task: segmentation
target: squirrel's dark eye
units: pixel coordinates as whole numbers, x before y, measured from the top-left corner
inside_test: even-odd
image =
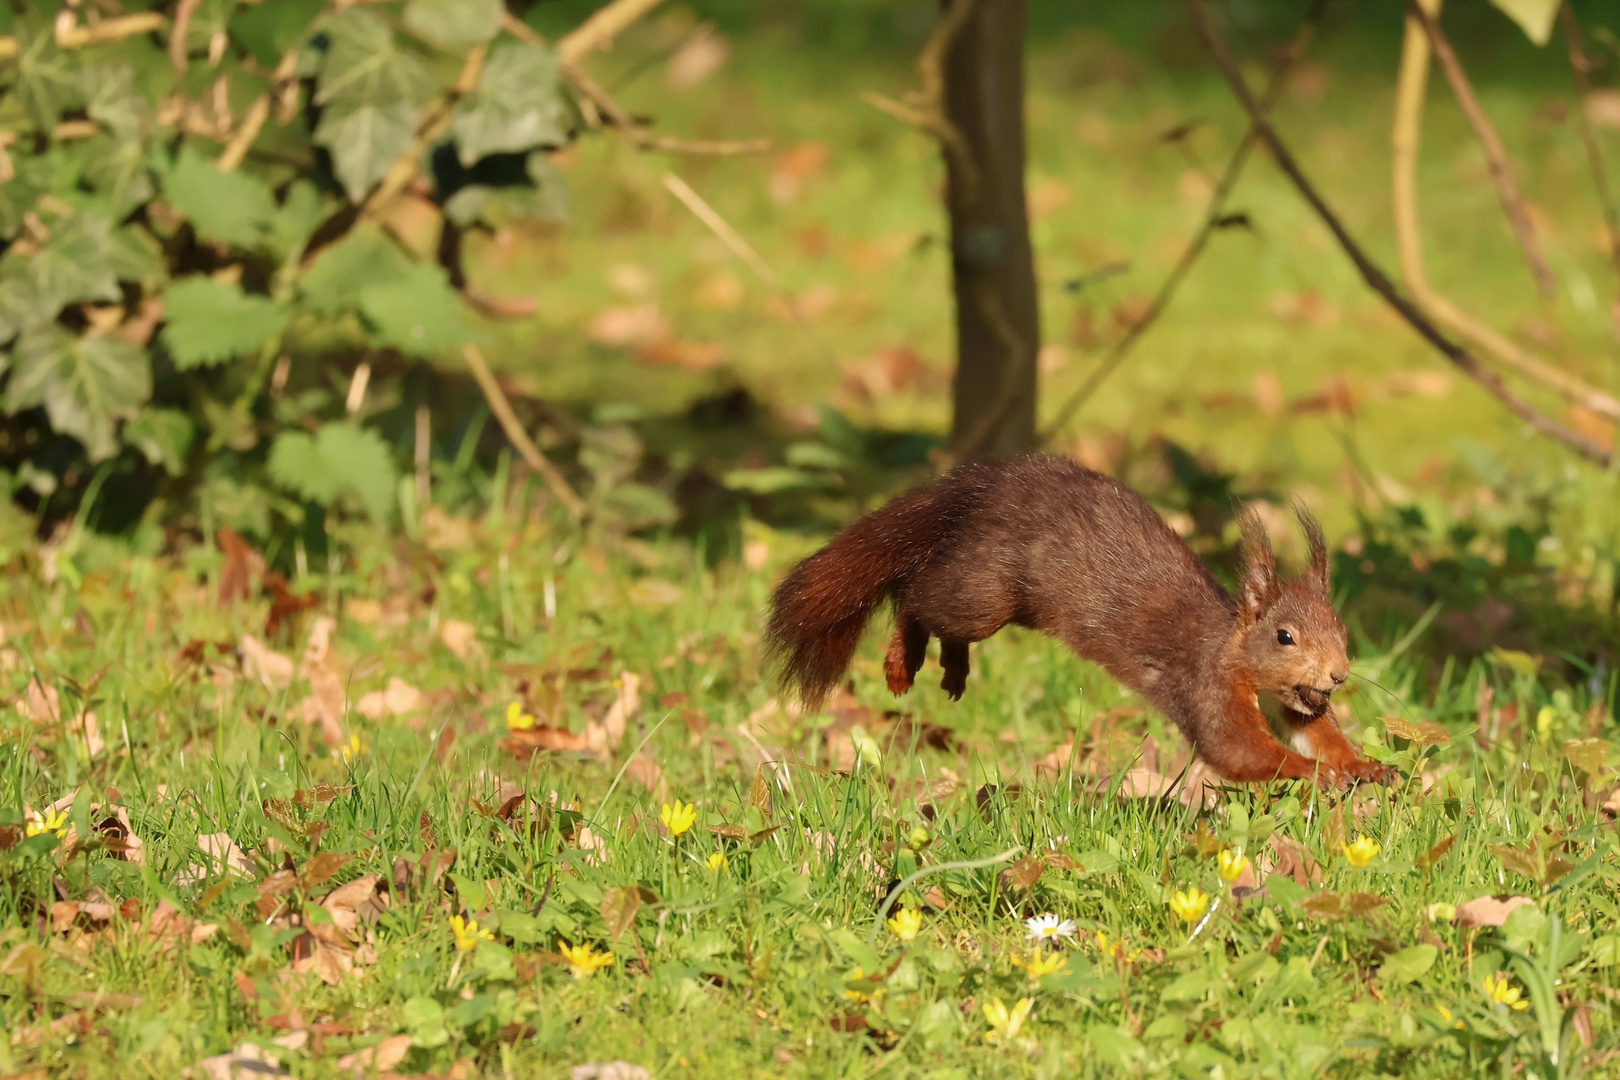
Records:
[[[1295,645],[1295,640],[1288,630],[1280,628],[1277,632],[1276,639],[1279,645],[1290,646]]]

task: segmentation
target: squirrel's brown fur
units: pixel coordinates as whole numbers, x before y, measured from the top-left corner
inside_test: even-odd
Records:
[[[767,642],[780,659],[786,682],[810,704],[819,703],[844,674],[871,614],[885,598],[894,601],[897,625],[884,666],[889,688],[898,695],[909,689],[932,636],[941,639],[942,686],[954,700],[964,693],[970,646],[1010,623],[1046,632],[1138,692],[1178,725],[1206,763],[1232,782],[1311,777],[1325,783],[1395,779],[1394,771],[1357,753],[1334,719],[1328,695],[1348,677],[1345,628],[1330,604],[1327,551],[1320,529],[1304,508],[1296,508],[1311,548],[1311,568],[1298,580],[1280,581],[1266,531],[1251,510],[1241,515],[1247,564],[1239,597],[1231,596],[1140,495],[1108,477],[1056,456],[1032,455],[997,463],[963,465],[933,485],[907,493],[847,528],[791,572],[774,593]],[[1273,735],[1256,697],[1262,691],[1276,695],[1292,734],[1289,747]]]

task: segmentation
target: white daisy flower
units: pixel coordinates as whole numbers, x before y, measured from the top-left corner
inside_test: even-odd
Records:
[[[1077,932],[1077,926],[1072,919],[1060,919],[1056,914],[1048,913],[1025,920],[1028,940],[1042,941],[1060,938],[1070,938]]]

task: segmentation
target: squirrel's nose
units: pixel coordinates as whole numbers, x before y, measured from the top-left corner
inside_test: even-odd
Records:
[[[1335,687],[1343,684],[1348,679],[1348,673],[1330,673],[1330,678]]]

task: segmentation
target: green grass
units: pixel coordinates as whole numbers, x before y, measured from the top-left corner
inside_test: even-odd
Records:
[[[268,1047],[298,1076],[336,1076],[343,1054],[409,1034],[397,1071],[552,1077],[586,1061],[631,1060],[657,1076],[1058,1075],[1409,1076],[1495,1075],[1517,1063],[1542,1069],[1541,1029],[1583,1009],[1595,1043],[1563,1047],[1567,1075],[1608,1060],[1618,1042],[1607,1004],[1616,987],[1614,831],[1564,756],[1565,741],[1612,724],[1581,690],[1552,692],[1514,655],[1422,682],[1414,650],[1362,642],[1346,707],[1368,748],[1413,773],[1407,785],[1319,802],[1304,788],[1224,791],[1211,809],[1114,793],[1133,758],[1174,773],[1181,742],[1100,674],[1040,637],[1007,633],[979,647],[967,698],[952,706],[929,678],[903,702],[914,727],[888,721],[874,635],[837,717],[773,711],[756,647],[759,613],[773,575],[803,544],[758,530],[767,565],[706,570],[681,548],[581,537],[524,516],[521,501],[471,526],[466,545],[437,551],[344,532],[339,572],[302,581],[339,620],[326,665],[348,689],[341,731],[361,747],[347,763],[298,717],[306,681],[275,691],[247,676],[230,650],[247,634],[263,635],[267,601],[218,606],[219,556],[199,547],[172,561],[126,557],[88,536],[57,555],[55,583],[45,585],[33,552],[5,584],[7,728],[0,815],[78,794],[66,815],[84,837],[114,788],[144,849],[141,867],[94,848],[68,856],[49,833],[1,852],[3,1068],[54,1076],[166,1075],[249,1041]],[[344,938],[360,963],[328,984],[293,964],[312,903],[338,883],[433,862],[432,850],[455,852],[448,876],[406,882]],[[526,761],[501,748],[508,702],[576,734],[611,705],[622,672],[639,674],[641,705],[613,753],[547,752]],[[999,876],[1007,866],[941,870],[914,883],[900,905],[922,905],[921,933],[902,944],[876,917],[893,879],[939,864],[983,859],[1011,849],[1060,852],[1027,890]],[[1321,865],[1317,883],[1262,877],[1267,893],[1231,903],[1210,853],[1221,844],[1269,859],[1271,833]],[[1508,946],[1545,965],[1554,919],[1567,949],[1556,994],[1522,1011],[1489,1008],[1480,983],[1500,967],[1522,989]],[[1034,982],[1012,962],[1028,958],[1022,917],[1049,912],[1077,921],[1065,971]],[[1455,928],[1425,909],[1491,894],[1527,894],[1536,904],[1503,930]],[[66,716],[88,704],[106,743],[95,755],[50,718],[29,719],[26,685],[33,676],[58,692]],[[1380,715],[1441,723],[1455,740],[1414,768],[1422,748],[1391,748]],[[419,712],[372,721],[354,705],[397,676],[425,693]],[[1495,848],[1538,844],[1576,867],[1544,891]],[[56,900],[137,901],[138,912],[51,929]],[[983,1004],[1029,997],[1034,1010],[1015,1039],[989,1044]],[[148,935],[160,902],[219,930],[196,944]],[[1197,935],[1170,912],[1170,895],[1195,884],[1222,901]],[[613,953],[607,969],[577,980],[555,959],[559,939]],[[196,837],[225,832],[246,856],[239,873],[208,867]],[[643,888],[631,928],[615,939],[603,915],[605,894]],[[306,887],[272,871],[309,867],[317,852],[352,855],[329,880]],[[475,914],[495,939],[458,958],[448,918]],[[1374,838],[1381,854],[1357,869],[1334,847],[1335,828]],[[676,840],[658,825],[661,802],[694,803],[698,825]],[[485,816],[506,782],[536,801],[504,824]],[[1479,687],[1491,687],[1495,742],[1476,743]],[[1129,964],[1100,957],[1095,932],[1129,942]],[[452,619],[477,629],[462,658],[444,643]],[[296,660],[315,616],[272,645]],[[341,793],[305,808],[294,797],[322,783]],[[63,1015],[76,1018],[34,1042],[19,1033]],[[1451,835],[1456,843],[1429,869],[1417,860]],[[628,765],[635,750],[660,766],[660,780]],[[1056,749],[1056,773],[1034,766]]]
[[[1555,634],[1535,638],[1544,660],[1479,641],[1451,657],[1452,609],[1410,640],[1402,634],[1428,606],[1428,565],[1400,545],[1356,555],[1410,610],[1396,620],[1354,617],[1357,675],[1343,704],[1356,740],[1412,777],[1342,802],[1299,788],[1224,791],[1210,808],[1119,793],[1132,762],[1174,776],[1186,747],[1107,678],[1042,638],[1008,632],[977,648],[967,697],[952,706],[928,677],[888,718],[875,631],[837,714],[798,716],[774,707],[756,636],[771,581],[814,541],[744,522],[754,566],[709,562],[683,542],[583,533],[528,509],[538,487],[468,461],[435,463],[439,503],[478,520],[429,523],[414,540],[332,525],[330,561],[299,549],[297,589],[317,599],[269,644],[296,665],[318,614],[336,618],[326,681],[347,691],[333,746],[301,718],[310,680],[275,689],[242,667],[244,634],[265,638],[266,600],[220,605],[221,556],[178,535],[168,556],[154,528],[128,543],[74,531],[44,549],[22,534],[3,536],[0,825],[63,798],[77,836],[90,837],[116,801],[142,844],[139,866],[102,843],[71,853],[49,833],[0,850],[0,1074],[168,1077],[249,1041],[302,1077],[348,1074],[344,1056],[386,1045],[400,1073],[561,1077],[577,1064],[628,1059],[655,1076],[1452,1076],[1613,1072],[1619,951],[1609,766],[1614,680],[1600,664],[1572,683],[1555,658],[1601,659],[1603,635],[1578,628],[1589,606],[1613,616],[1617,524],[1613,477],[1575,467],[1454,376],[1413,395],[1411,373],[1444,374],[1436,358],[1379,310],[1291,191],[1260,161],[1236,198],[1257,230],[1221,236],[1170,313],[1064,440],[1185,513],[1156,439],[1184,444],[1241,490],[1308,497],[1341,547],[1354,515],[1421,513],[1423,541],[1446,548],[1488,598],[1532,561]],[[858,98],[911,85],[910,43],[838,52],[768,27],[734,41],[730,63],[690,93],[668,92],[656,65],[626,85],[623,102],[679,134],[825,143],[828,157],[783,198],[769,194],[777,159],[675,163],[798,292],[830,300],[807,333],[657,183],[669,161],[593,137],[568,163],[577,226],[479,239],[474,275],[494,292],[537,294],[540,317],[496,328],[497,355],[522,387],[588,414],[654,423],[717,391],[742,385],[787,419],[825,400],[870,427],[939,432],[945,423],[950,321],[935,148]],[[1031,181],[1047,200],[1034,228],[1050,362],[1044,408],[1082,380],[1116,333],[1110,310],[1149,295],[1199,218],[1196,175],[1157,134],[1192,116],[1198,157],[1218,163],[1240,129],[1226,92],[1200,70],[1077,33],[1038,40],[1030,65]],[[1573,131],[1536,118],[1557,83],[1513,72],[1524,49],[1480,55],[1464,47],[1486,105],[1525,164],[1523,186],[1555,226],[1547,245],[1565,292],[1538,307],[1459,117],[1436,89],[1422,165],[1431,278],[1505,327],[1536,317],[1563,334],[1552,358],[1612,386],[1605,263],[1592,240],[1598,217]],[[1324,33],[1325,93],[1291,95],[1278,117],[1311,170],[1387,263],[1388,39]],[[698,374],[591,342],[585,328],[605,307],[656,303],[680,340],[723,345],[725,364]],[[516,755],[501,746],[510,702],[582,739],[619,698],[626,672],[639,677],[640,705],[615,749]],[[1266,893],[1232,902],[1211,852],[1220,845],[1271,861],[1274,836],[1297,846],[1321,876],[1261,878]],[[917,938],[903,944],[877,918],[893,881],[944,863],[981,861],[1012,849],[1056,852],[1031,884],[1033,864],[944,869],[916,881],[899,902],[923,912]],[[846,387],[845,369],[889,345],[917,351],[923,377],[870,399]],[[1030,980],[1023,918],[1049,912],[1077,921],[1065,971]],[[365,919],[328,928],[313,901],[372,874],[388,885]],[[1435,909],[1494,894],[1533,898],[1505,928],[1460,929]],[[592,63],[609,87],[669,39],[643,30]],[[424,694],[415,712],[368,720],[357,705],[397,677]],[[93,749],[28,698],[36,677],[71,719],[88,706],[104,744]],[[1452,743],[1425,752],[1386,734],[1380,716],[1442,725]],[[1197,934],[1170,911],[1171,896],[1196,884],[1221,901]],[[987,1043],[986,1002],[1034,1006],[1011,1041]],[[612,953],[611,965],[578,980],[558,961],[559,940]],[[310,969],[308,926],[355,965],[328,983]],[[1340,377],[1360,396],[1354,413],[1313,411],[1306,400]],[[1481,983],[1501,969],[1532,1006],[1490,1008]],[[458,957],[450,915],[475,915],[493,939]],[[234,873],[208,861],[196,839],[224,833],[243,853]],[[698,825],[677,840],[659,825],[661,804],[694,803]],[[1062,284],[1119,258],[1131,271],[1075,297]],[[1339,831],[1380,845],[1367,866],[1351,866],[1337,845]],[[214,932],[152,932],[162,903]],[[506,783],[527,794],[510,823],[490,818]],[[732,440],[705,467],[763,466]],[[1263,410],[1254,376],[1270,371],[1286,407]],[[1102,954],[1097,932],[1128,943],[1126,961]]]

